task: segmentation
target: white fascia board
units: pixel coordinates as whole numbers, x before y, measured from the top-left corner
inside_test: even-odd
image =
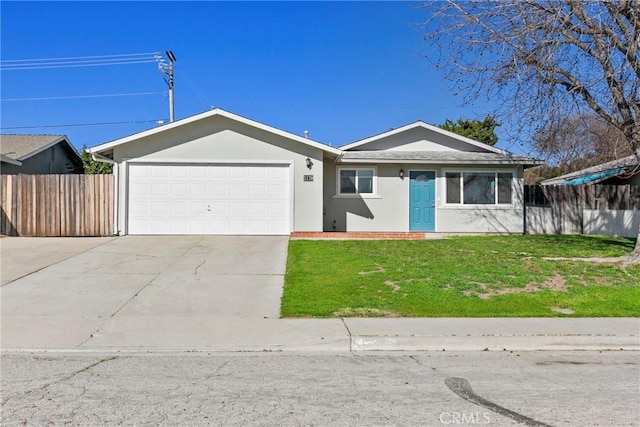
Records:
[[[342,146],[340,149],[345,151],[391,136],[419,127],[444,135],[468,144],[488,151],[500,154],[509,154],[508,152],[454,133],[426,123],[422,121],[418,121],[362,140]]]
[[[520,161],[510,160],[500,160],[484,161],[480,162],[471,160],[397,160],[384,160],[362,159],[346,159],[348,160],[341,159],[335,163],[338,164],[411,164],[430,164],[434,165],[445,164],[457,165],[455,164],[484,165],[498,165],[502,164],[515,165],[528,164]]]
[[[132,135],[99,145],[89,149],[89,153],[96,153],[111,149],[116,146],[156,134],[214,116],[221,116],[265,131],[274,134],[290,139],[335,155],[339,155],[342,151],[328,145],[305,138],[243,117],[218,108],[212,110],[169,123],[162,126],[137,133]]]

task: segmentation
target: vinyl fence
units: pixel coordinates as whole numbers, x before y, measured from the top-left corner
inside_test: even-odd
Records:
[[[114,175],[2,175],[0,188],[1,196],[0,233],[9,236],[106,236],[113,235]]]
[[[583,186],[525,186],[525,233],[530,234],[598,234],[631,237],[637,237],[640,218],[640,187],[625,185],[587,185]]]

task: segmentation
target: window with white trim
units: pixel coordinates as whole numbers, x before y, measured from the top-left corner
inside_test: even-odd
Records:
[[[338,195],[353,195],[360,194],[371,195],[375,193],[375,168],[339,168],[337,172],[338,176],[338,183],[337,187]]]
[[[450,172],[445,172],[446,200],[447,204],[479,205],[512,204],[512,190],[513,172],[484,171],[472,171]]]

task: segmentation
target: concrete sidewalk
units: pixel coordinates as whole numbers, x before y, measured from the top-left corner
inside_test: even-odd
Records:
[[[9,326],[3,321],[2,351],[159,352],[201,351],[206,352],[255,352],[272,351],[295,352],[329,352],[336,353],[382,351],[460,351],[595,350],[640,350],[640,320],[636,318],[492,318],[485,319],[465,318],[374,319],[368,318],[325,319],[243,319],[206,316],[174,317],[138,317],[129,316],[104,319],[66,319],[58,317],[11,317]],[[71,325],[83,325],[72,330]]]

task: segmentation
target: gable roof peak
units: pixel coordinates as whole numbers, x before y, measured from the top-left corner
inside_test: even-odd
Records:
[[[481,148],[490,152],[501,154],[509,154],[508,152],[472,139],[468,138],[427,123],[422,120],[419,120],[397,128],[392,128],[391,130],[377,134],[367,138],[345,145],[339,148],[345,151],[368,144],[372,142],[404,132],[417,128],[422,128],[440,134],[476,147]]]
[[[223,117],[274,134],[329,152],[336,155],[340,155],[340,150],[323,143],[286,131],[265,124],[216,107],[210,110],[168,123],[140,132],[99,145],[89,149],[89,153],[97,153],[111,149],[116,146],[182,126],[212,117],[217,116]]]

